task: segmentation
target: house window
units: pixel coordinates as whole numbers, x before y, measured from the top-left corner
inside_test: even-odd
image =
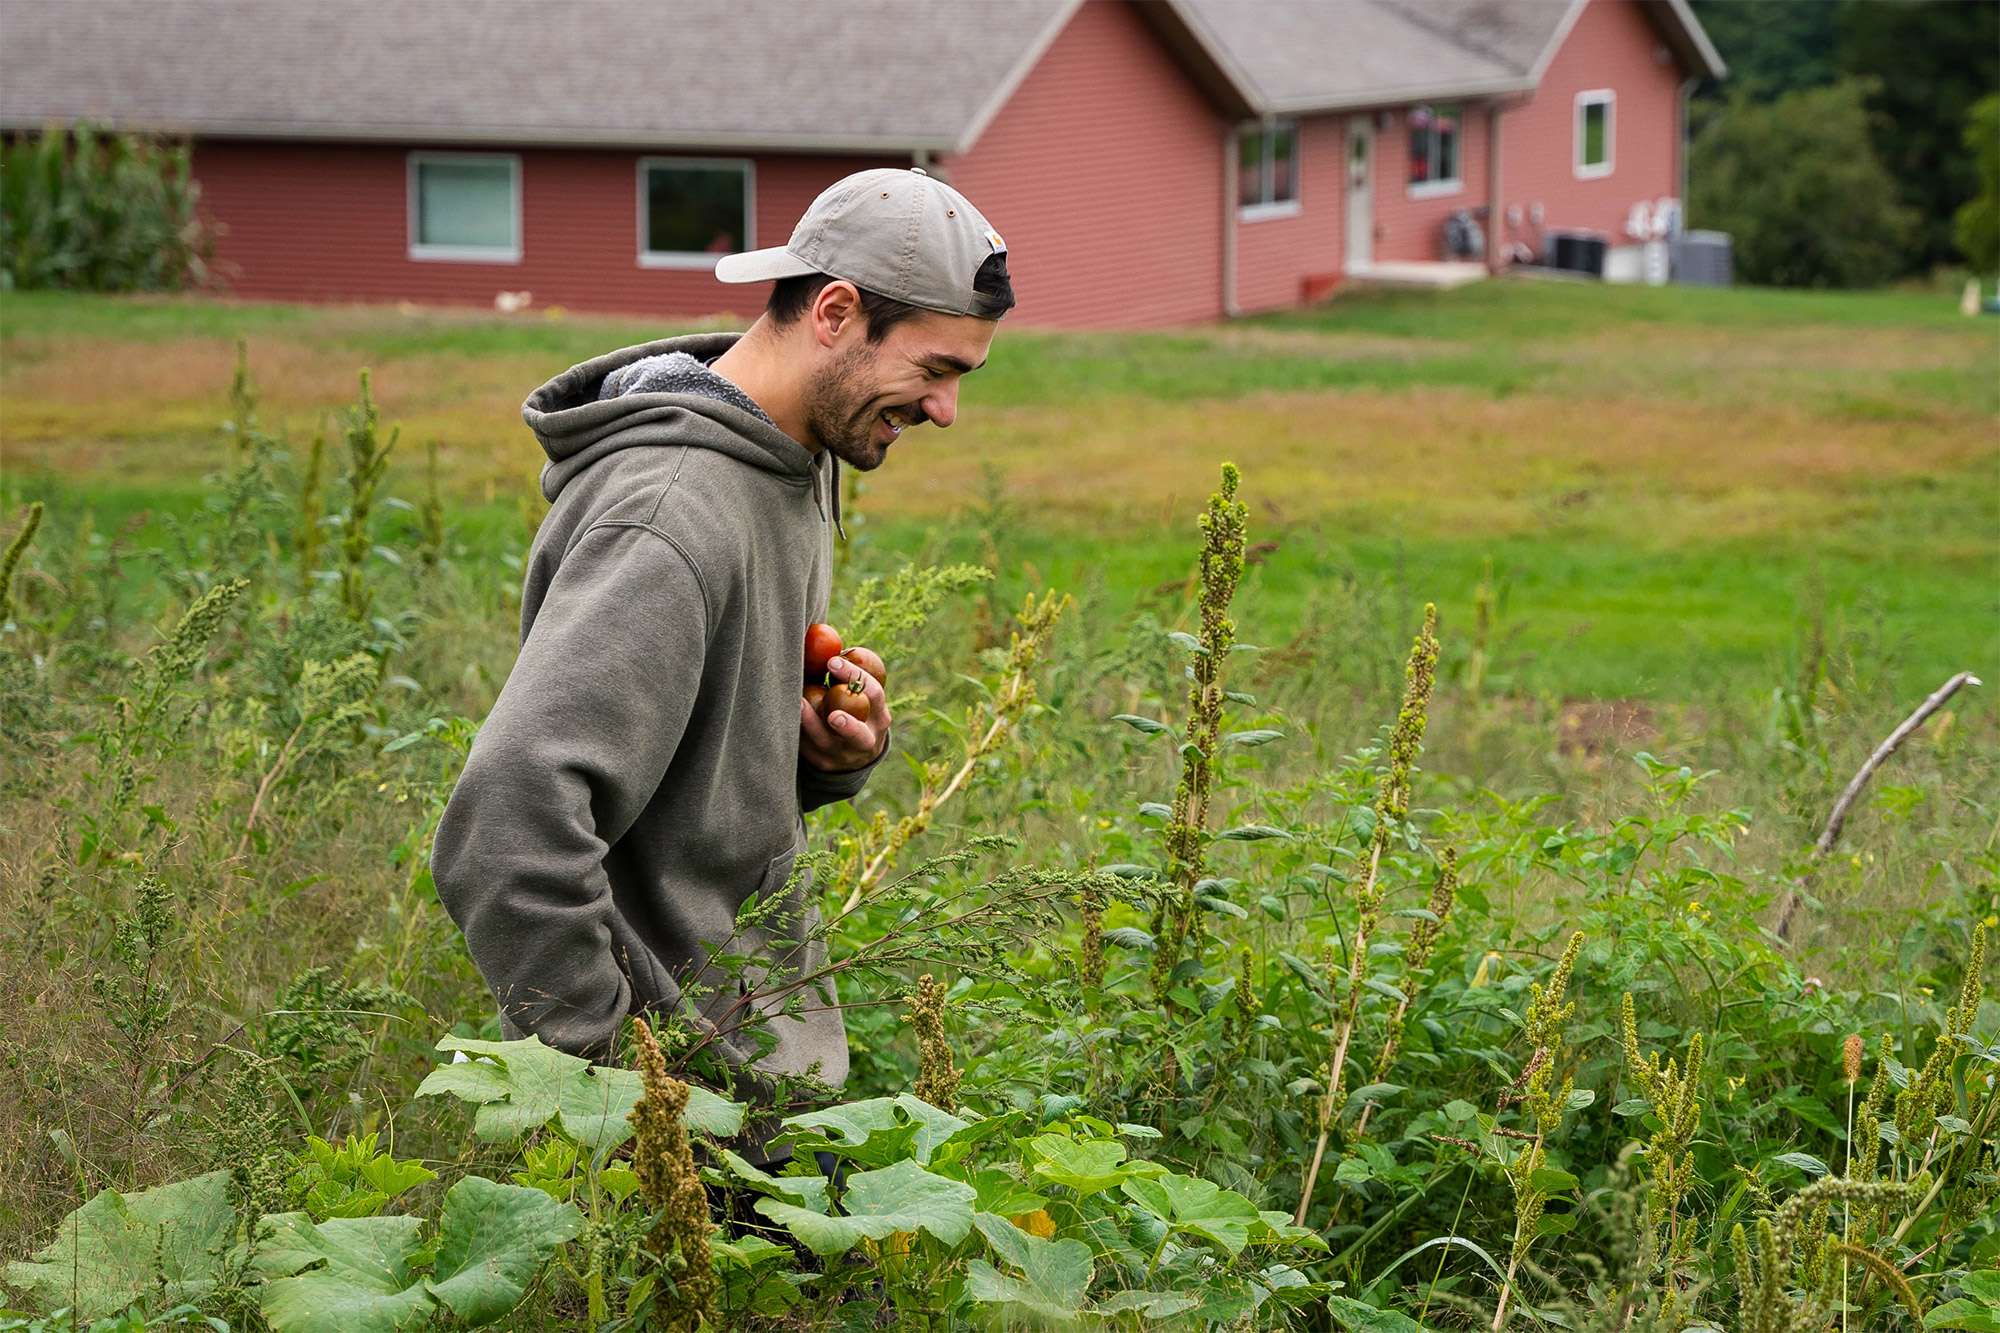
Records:
[[[1240,130],[1238,137],[1238,192],[1239,216],[1248,219],[1283,216],[1299,211],[1298,129],[1295,122],[1279,121]]]
[[[638,163],[638,262],[645,267],[712,268],[719,257],[752,248],[753,168],[748,160],[644,158]]]
[[[408,159],[409,255],[411,259],[517,263],[521,260],[521,165],[518,155],[479,153],[412,153]]]
[[[1458,105],[1424,104],[1412,107],[1407,118],[1410,155],[1408,194],[1412,197],[1453,194],[1461,188],[1461,147],[1462,111]]]
[[[1613,171],[1615,122],[1614,117],[1615,93],[1609,89],[1579,93],[1576,98],[1574,168],[1575,176],[1580,179],[1608,176]]]

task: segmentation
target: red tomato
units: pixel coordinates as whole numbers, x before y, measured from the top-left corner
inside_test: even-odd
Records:
[[[841,650],[840,655],[845,657],[864,670],[880,684],[886,687],[886,668],[880,656],[872,650],[861,646],[852,646]]]
[[[826,712],[826,702],[828,695],[828,688],[824,685],[815,683],[807,685],[804,690],[804,698],[815,714],[824,717]]]
[[[828,661],[840,653],[842,646],[839,635],[830,625],[815,622],[808,627],[804,643],[804,672],[807,679],[822,678],[826,675]]]
[[[847,712],[860,721],[867,721],[872,711],[872,703],[863,686],[859,683],[836,685],[828,692],[826,710],[829,717],[835,711]]]

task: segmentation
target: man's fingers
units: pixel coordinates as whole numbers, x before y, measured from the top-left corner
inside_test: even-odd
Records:
[[[861,681],[864,687],[864,692],[870,700],[872,712],[880,715],[886,708],[886,701],[880,682],[871,674],[850,659],[839,657],[829,660],[829,669],[835,672],[836,678],[844,682]]]
[[[802,696],[800,703],[801,727],[808,741],[816,748],[830,752],[838,746],[838,738],[829,729],[827,723]]]

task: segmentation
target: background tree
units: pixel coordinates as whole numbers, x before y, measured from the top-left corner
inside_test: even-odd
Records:
[[[1733,99],[1697,136],[1691,149],[1690,212],[1694,224],[1732,233],[1737,273],[1749,282],[1783,286],[1846,287],[1880,284],[1904,271],[1916,225],[1914,213],[1897,201],[1894,183],[1876,155],[1868,132],[1865,85],[1853,80],[1789,93],[1763,105],[1744,95]]]
[[[1976,163],[1979,191],[1976,197],[1961,207],[1953,218],[1958,249],[1977,273],[1990,276],[2000,271],[2000,93],[1982,99],[1973,109],[1964,133],[1964,146]]]
[[[1737,104],[1767,105],[1790,94],[1830,86],[1844,79],[1864,80],[1868,138],[1900,201],[1916,218],[1908,249],[1892,277],[1954,261],[1954,216],[1978,191],[1977,152],[1965,139],[1968,116],[1978,99],[2000,91],[2000,0],[1693,0],[1694,10],[1731,69],[1727,80],[1703,82],[1690,105],[1690,125],[1696,137]]]

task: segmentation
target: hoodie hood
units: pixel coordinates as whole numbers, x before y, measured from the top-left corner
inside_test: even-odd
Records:
[[[744,408],[720,395],[694,391],[631,391],[600,399],[606,378],[643,359],[680,351],[706,363],[723,354],[742,335],[725,332],[685,335],[622,348],[571,367],[538,387],[523,404],[522,415],[548,457],[540,478],[544,498],[553,503],[570,480],[600,458],[623,449],[650,446],[686,446],[713,450],[783,479],[787,484],[812,488],[819,507],[840,530],[838,459],[825,449],[815,454],[780,430],[764,414]]]

